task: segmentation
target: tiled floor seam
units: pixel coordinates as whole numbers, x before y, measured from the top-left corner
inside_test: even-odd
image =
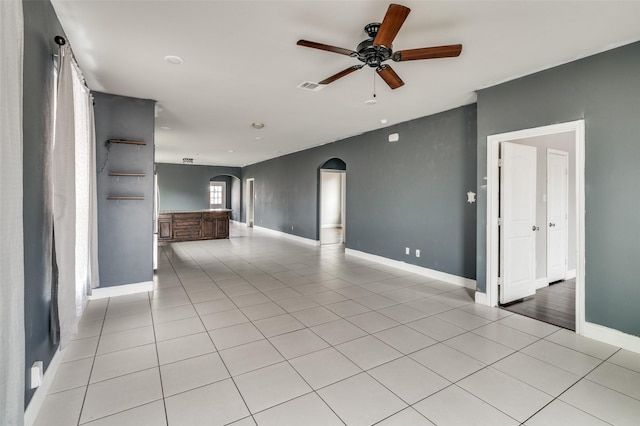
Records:
[[[237,385],[232,374],[231,373],[222,356],[220,356],[218,349],[210,334],[201,318],[200,314],[198,314],[198,318],[202,324],[208,337],[210,340],[227,372],[228,375],[240,397],[242,400],[245,407],[253,419],[252,414],[245,399]],[[165,413],[167,417],[167,424],[170,426],[168,418],[168,412],[166,408],[166,398],[163,398],[163,402],[165,405]],[[198,388],[188,389],[181,393],[192,391]],[[212,384],[211,382],[200,387],[208,386]],[[181,280],[181,284],[184,290],[184,285]],[[219,381],[226,380],[228,379],[222,379]],[[190,302],[191,300],[190,296],[189,298]],[[233,421],[241,420],[237,419]],[[179,360],[178,362],[184,360]],[[214,383],[220,382],[218,381]]]

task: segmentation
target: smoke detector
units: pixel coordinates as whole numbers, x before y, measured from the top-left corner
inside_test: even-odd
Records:
[[[193,158],[188,158],[186,157],[182,159],[183,164],[193,164],[194,161]]]

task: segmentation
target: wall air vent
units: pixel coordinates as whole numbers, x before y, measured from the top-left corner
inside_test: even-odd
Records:
[[[324,88],[326,86],[317,83],[305,81],[297,86],[297,88],[305,90],[314,91],[318,91]]]
[[[194,161],[193,158],[186,158],[186,157],[182,159],[184,165],[185,164],[193,164]]]

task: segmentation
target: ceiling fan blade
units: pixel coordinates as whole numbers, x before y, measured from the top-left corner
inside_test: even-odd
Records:
[[[391,48],[392,43],[403,24],[410,12],[410,9],[404,6],[396,4],[391,4],[389,7],[375,38],[373,44],[376,45],[381,45],[388,48]]]
[[[391,67],[383,64],[378,67],[376,71],[384,81],[388,84],[391,89],[395,89],[400,87],[404,85],[404,83]]]
[[[347,49],[314,42],[305,40],[299,40],[296,45],[332,52],[349,56],[357,56],[357,52]]]
[[[451,57],[456,57],[460,55],[462,48],[462,44],[455,44],[457,45],[452,45],[432,47],[405,50],[394,52],[392,58],[395,62],[402,61],[442,58]]]
[[[355,65],[351,67],[350,67],[323,80],[318,83],[318,84],[325,85],[329,84],[349,74],[362,68],[365,65]]]

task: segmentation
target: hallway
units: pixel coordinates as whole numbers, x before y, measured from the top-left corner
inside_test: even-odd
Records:
[[[315,247],[234,224],[230,239],[171,244],[161,248],[154,292],[91,301],[82,319],[80,331],[63,355],[63,359],[35,424],[44,425],[247,425],[472,425],[633,425],[640,417],[640,355],[582,337],[560,328],[499,309],[476,305],[469,289],[345,255],[342,246]]]

